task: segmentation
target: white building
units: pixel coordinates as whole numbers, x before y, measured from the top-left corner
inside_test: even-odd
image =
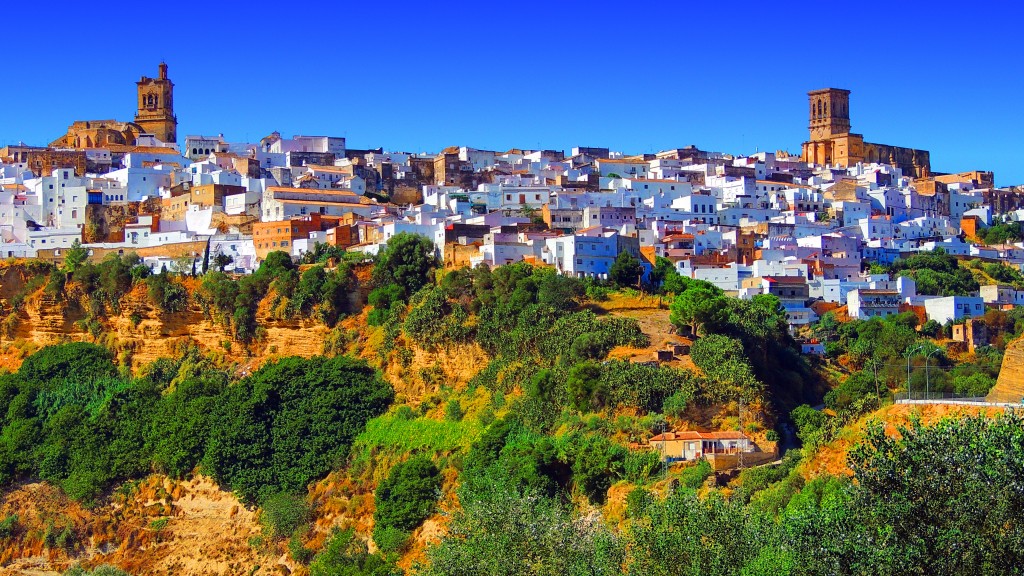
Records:
[[[985,305],[982,297],[970,296],[951,296],[926,299],[924,304],[928,320],[934,320],[942,324],[955,320],[983,315],[985,311]]]

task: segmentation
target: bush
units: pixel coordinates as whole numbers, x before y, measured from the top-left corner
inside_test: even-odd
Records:
[[[702,458],[694,465],[683,469],[680,473],[678,478],[680,485],[696,490],[705,484],[706,480],[713,475],[713,470],[709,462]]]
[[[293,534],[298,527],[309,521],[310,515],[310,510],[303,497],[295,494],[282,492],[265,498],[262,505],[261,522],[269,535],[274,538],[282,538]]]
[[[374,513],[375,527],[375,536],[378,529],[393,528],[408,532],[414,529],[433,513],[441,486],[440,470],[425,456],[416,456],[406,461],[394,466],[385,480],[380,483],[375,493],[376,509]]]
[[[572,471],[574,484],[594,503],[603,504],[606,498],[608,489],[622,475],[627,453],[626,449],[598,434],[589,434],[585,436],[573,436],[568,439],[566,449],[572,456]]]
[[[373,533],[373,539],[379,550],[385,554],[400,553],[404,551],[409,540],[410,533],[395,527],[389,526],[379,528],[375,527]]]
[[[674,393],[664,401],[663,410],[664,414],[673,418],[679,419],[683,418],[688,406],[691,395],[688,391],[679,390]]]
[[[313,559],[315,552],[304,546],[300,535],[300,531],[296,531],[288,541],[288,546],[289,552],[293,560],[300,564],[307,565]]]
[[[452,399],[446,404],[445,413],[445,420],[452,422],[458,422],[462,420],[464,416],[464,412],[458,399]]]
[[[661,466],[660,455],[656,452],[644,450],[645,451],[632,451],[628,452],[624,460],[623,467],[623,474],[625,479],[636,484],[643,483],[656,474]]]
[[[342,531],[335,529],[322,550],[318,553],[310,564],[309,571],[310,576],[390,576],[397,573],[379,554],[369,554],[364,543],[355,538],[354,531],[350,529]]]
[[[130,574],[115,567],[107,565],[102,565],[98,566],[91,571],[85,569],[78,565],[76,565],[64,572],[62,576],[131,576]]]
[[[148,293],[150,301],[164,313],[175,313],[188,308],[189,294],[182,285],[170,278],[168,274],[157,274],[146,279]]]
[[[219,401],[212,423],[203,466],[214,478],[235,490],[246,503],[255,503],[272,494],[305,490],[309,482],[324,475],[342,462],[353,439],[362,432],[367,421],[385,412],[394,397],[394,390],[367,363],[342,356],[331,358],[286,358],[266,364],[250,376],[227,388]]]
[[[10,538],[16,534],[19,524],[19,518],[17,514],[10,514],[0,521],[0,539],[5,539]]]

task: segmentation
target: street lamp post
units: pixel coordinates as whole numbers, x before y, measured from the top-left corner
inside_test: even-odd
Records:
[[[915,352],[920,350],[923,345],[918,345],[918,346],[911,348],[907,350],[907,385],[908,403],[911,399],[911,383],[910,379],[911,373],[911,360]]]
[[[929,394],[930,383],[929,378],[929,369],[928,364],[930,356],[935,353],[941,351],[938,347],[926,354],[926,394],[925,398],[927,401]]]

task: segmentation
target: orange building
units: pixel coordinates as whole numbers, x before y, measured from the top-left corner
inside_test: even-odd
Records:
[[[311,232],[325,231],[337,227],[340,219],[325,217],[317,213],[308,215],[283,221],[259,222],[253,224],[253,239],[258,259],[263,260],[272,252],[280,250],[292,254],[295,240],[308,238]]]

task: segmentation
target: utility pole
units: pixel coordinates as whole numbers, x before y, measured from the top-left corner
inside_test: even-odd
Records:
[[[738,410],[738,416],[740,431],[743,435],[742,415],[743,405],[743,398],[741,394],[739,401]],[[739,469],[743,470],[743,450],[742,445],[739,449],[739,453],[738,458]]]

